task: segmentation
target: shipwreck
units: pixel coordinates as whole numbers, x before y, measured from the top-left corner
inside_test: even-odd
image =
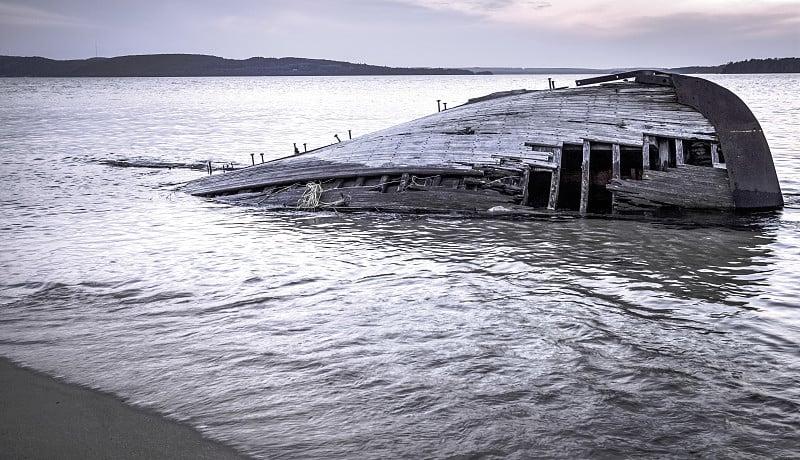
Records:
[[[770,150],[760,125],[746,104],[730,91],[705,79],[649,70],[642,70],[575,81],[576,88],[510,91],[491,94],[410,122],[317,149],[191,181],[183,188],[189,194],[277,210],[285,209],[433,213],[548,215],[565,213],[579,215],[649,213],[667,209],[745,211],[781,209],[783,199]]]

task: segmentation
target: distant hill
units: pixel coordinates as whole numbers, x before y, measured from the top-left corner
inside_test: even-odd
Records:
[[[800,73],[800,58],[771,58],[767,59],[752,59],[745,61],[731,62],[727,64],[711,66],[695,66],[660,69],[671,72],[686,74],[713,74],[768,73]],[[604,69],[590,68],[522,68],[500,67],[470,67],[466,69],[479,73],[486,70],[494,74],[541,74],[545,75],[568,74],[608,74],[636,70],[642,67],[626,68],[608,68]]]
[[[730,62],[722,66],[721,73],[727,74],[748,73],[800,73],[800,58],[772,58],[768,59],[750,59],[746,61]]]
[[[722,68],[721,64],[716,66],[694,66],[664,69],[672,73],[687,74],[717,74],[722,73]]]
[[[722,65],[714,66],[702,66],[686,67],[670,69],[671,71],[681,73],[692,73],[699,74],[706,73],[729,74],[768,73],[800,73],[800,58],[771,58],[767,59],[750,59],[745,61],[731,62]]]
[[[388,67],[329,60],[290,57],[280,58],[255,57],[242,60],[228,59],[206,55],[178,54],[158,54],[154,55],[136,55],[107,58],[94,58],[79,60],[55,60],[39,57],[0,56],[0,77],[182,77],[205,76],[336,76],[359,75],[445,75],[530,74],[552,75],[563,74],[608,74],[632,70],[637,68],[594,69],[590,68],[523,68],[501,67],[472,67],[463,69],[418,67],[414,68]],[[668,71],[687,74],[722,73],[800,73],[800,58],[772,58],[768,59],[753,59],[714,66],[698,66],[663,69]]]
[[[55,60],[39,57],[0,56],[0,77],[178,77],[201,76],[335,76],[358,75],[472,75],[472,71],[460,69],[434,68],[404,68],[377,66],[328,60],[287,57],[283,58],[271,58],[255,57],[243,60],[226,59],[214,56],[182,54],[160,54],[156,55],[137,55],[108,58],[95,58],[80,60]]]
[[[570,74],[599,74],[619,72],[619,69],[603,69],[581,68],[530,68],[508,67],[469,67],[465,69],[475,72],[477,74],[487,72],[490,74],[499,74],[518,75],[522,74],[543,75]]]

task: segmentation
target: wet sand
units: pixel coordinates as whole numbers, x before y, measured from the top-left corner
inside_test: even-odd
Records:
[[[189,427],[127,405],[110,395],[64,383],[39,373],[18,367],[0,357],[0,457],[34,459],[140,459],[144,458],[193,459],[242,459],[247,458],[228,447],[202,437],[200,433]]]

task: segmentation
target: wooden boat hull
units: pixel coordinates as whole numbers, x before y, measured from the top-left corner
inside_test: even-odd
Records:
[[[664,208],[732,210],[777,209],[784,205],[769,148],[759,124],[745,104],[734,93],[705,80],[649,70],[579,81],[577,88],[545,91],[511,91],[478,98],[463,105],[358,138],[235,171],[205,177],[189,183],[183,189],[190,194],[274,209],[378,211],[420,213],[428,212],[553,214],[558,213],[642,213]],[[634,81],[614,82],[623,77]]]

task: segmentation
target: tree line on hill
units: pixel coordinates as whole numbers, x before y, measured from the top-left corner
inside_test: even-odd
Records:
[[[793,58],[749,59],[745,61],[730,62],[726,64],[715,66],[699,66],[675,68],[670,70],[680,73],[688,73],[701,74],[705,73],[724,74],[740,74],[763,73],[800,73],[800,58]]]
[[[271,58],[255,57],[243,60],[227,59],[214,56],[182,54],[161,54],[157,55],[139,55],[77,60],[55,60],[39,57],[0,56],[0,77],[187,77],[210,76],[337,76],[360,75],[467,75],[501,73],[505,74],[526,73],[544,74],[567,73],[616,73],[620,69],[520,68],[473,68],[465,69],[443,68],[409,68],[378,66],[337,61],[288,57],[284,58]],[[752,59],[715,66],[697,66],[666,69],[678,73],[800,73],[800,58],[772,58],[768,59]]]
[[[288,58],[269,58],[257,57],[241,60],[227,59],[214,56],[181,54],[160,54],[158,55],[138,55],[107,58],[93,58],[81,60],[55,60],[37,57],[0,56],[0,76],[11,77],[167,77],[212,76],[336,76],[359,75],[471,75],[475,73],[468,70],[440,68],[401,68],[370,65],[328,60],[287,57]]]
[[[730,62],[722,67],[722,73],[734,74],[737,73],[800,73],[800,58],[773,58],[769,59],[750,59],[746,61]]]

